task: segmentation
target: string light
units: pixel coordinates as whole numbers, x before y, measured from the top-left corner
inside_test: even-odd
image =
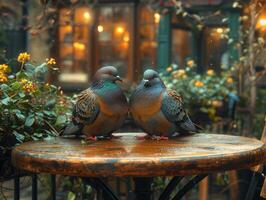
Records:
[[[116,33],[120,34],[124,33],[125,30],[124,29],[122,26],[118,26],[116,29]]]
[[[83,44],[84,43],[74,42],[73,46],[75,47],[73,48],[80,50],[84,50],[85,49],[85,45]]]
[[[104,29],[102,25],[98,25],[97,29],[99,33],[100,32],[103,32]]]
[[[258,20],[260,21],[258,23],[260,27],[264,27],[265,29],[266,25],[266,18],[262,18]]]
[[[84,12],[83,16],[86,21],[88,22],[91,18],[91,16],[89,12],[87,11],[85,12]]]
[[[161,17],[159,13],[155,13],[154,15],[154,19],[155,23],[159,23],[160,21],[160,17]]]
[[[223,29],[222,28],[218,28],[216,30],[218,34],[219,32],[219,34],[223,33]]]

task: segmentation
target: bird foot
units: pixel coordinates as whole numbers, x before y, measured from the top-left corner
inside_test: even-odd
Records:
[[[90,137],[86,137],[85,140],[88,141],[97,141],[99,139],[95,136],[88,136]]]
[[[143,136],[136,136],[134,137],[138,140],[145,140],[149,138],[149,136],[145,135]]]
[[[152,136],[152,139],[155,140],[168,140],[169,138],[165,136]]]

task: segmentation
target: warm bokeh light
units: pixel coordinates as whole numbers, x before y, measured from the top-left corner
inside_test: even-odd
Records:
[[[91,16],[89,12],[87,11],[85,12],[84,12],[83,16],[86,22],[88,22],[91,18]]]
[[[261,28],[264,27],[262,28],[266,28],[266,18],[261,18],[260,20],[259,18],[258,24]]]
[[[120,34],[124,33],[125,30],[124,27],[120,26],[119,25],[116,29],[116,33]]]
[[[65,29],[67,32],[71,32],[72,30],[72,26],[70,25],[66,26],[65,25]]]
[[[75,47],[73,48],[80,50],[84,50],[85,49],[85,45],[82,43],[78,42],[74,42],[73,46]]]
[[[125,42],[129,42],[129,40],[130,40],[128,35],[125,35],[123,38],[124,43]]]
[[[97,29],[98,31],[99,32],[103,32],[104,28],[102,25],[98,25]]]
[[[154,19],[155,23],[159,23],[160,21],[160,17],[161,17],[159,13],[155,13],[154,15]]]
[[[223,29],[222,28],[218,28],[216,30],[218,34],[219,32],[219,34],[223,33]]]

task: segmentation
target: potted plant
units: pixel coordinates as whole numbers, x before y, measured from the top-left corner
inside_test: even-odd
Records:
[[[71,111],[71,99],[65,95],[63,93],[61,89],[42,80],[48,70],[57,70],[55,67],[56,63],[53,58],[45,60],[47,61],[37,66],[30,61],[30,54],[26,53],[20,53],[17,60],[10,60],[0,65],[0,119],[0,178],[8,178],[13,172],[10,162],[11,150],[16,145],[27,141],[49,139],[58,136],[61,130],[67,124]],[[16,71],[11,67],[19,63],[20,69]]]

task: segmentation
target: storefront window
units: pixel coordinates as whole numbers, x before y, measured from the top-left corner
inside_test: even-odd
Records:
[[[61,72],[59,76],[59,81],[64,82],[87,82],[89,77],[88,78],[89,64],[89,42],[91,37],[90,32],[91,25],[92,21],[92,11],[88,8],[77,8],[73,11],[66,9],[61,9],[60,12],[59,40],[59,52]]]
[[[172,64],[182,67],[185,65],[186,61],[190,56],[191,58],[192,52],[191,44],[192,42],[192,34],[190,31],[186,31],[181,29],[173,29],[172,32]]]
[[[130,61],[130,53],[132,48],[131,44],[132,32],[132,25],[131,20],[132,10],[130,5],[114,4],[116,5],[108,5],[99,7],[99,12],[97,28],[98,42],[98,51],[97,49],[98,57],[98,63],[96,67],[111,65],[117,67],[121,75],[125,77],[128,75],[128,69],[132,67]]]
[[[160,19],[160,14],[154,11],[154,10],[147,6],[142,6],[140,10],[139,28],[140,50],[140,66],[143,68],[152,66],[155,67],[156,65],[156,60],[157,40],[157,35],[158,27]]]
[[[219,71],[221,68],[224,69],[228,69],[229,67],[229,54],[227,46],[227,40],[222,38],[222,35],[226,30],[227,29],[219,27],[215,27],[217,28],[206,28],[204,31],[204,40],[205,38],[204,44],[206,51],[205,49],[204,62],[204,67],[207,68],[211,68],[215,69]]]

